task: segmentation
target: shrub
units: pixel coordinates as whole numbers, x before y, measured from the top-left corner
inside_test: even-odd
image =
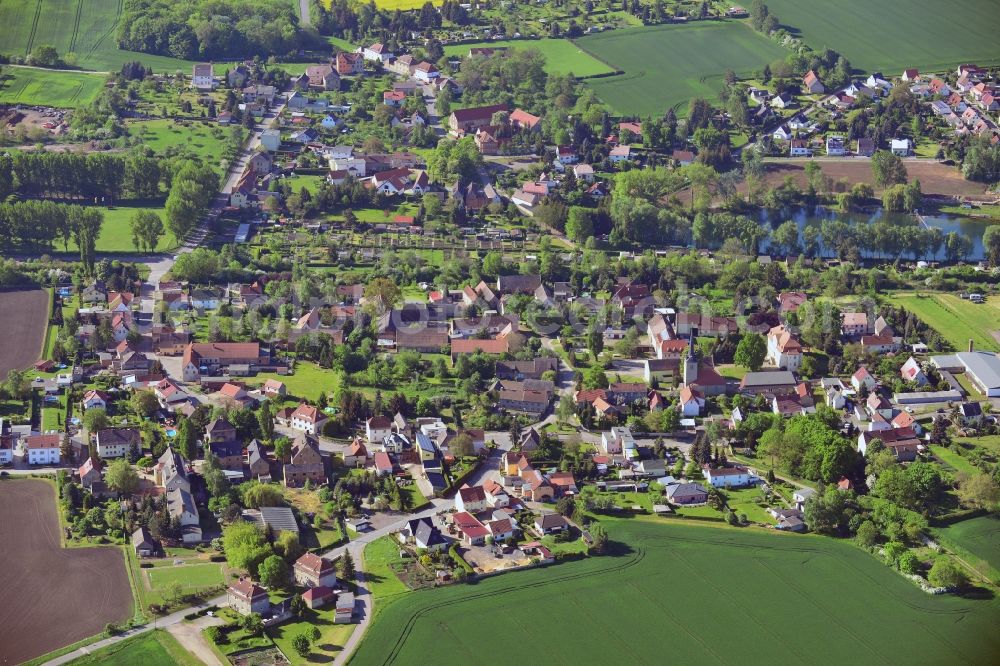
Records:
[[[211,626],[206,629],[205,634],[208,639],[212,642],[216,644],[221,644],[225,638],[224,634],[219,626]]]

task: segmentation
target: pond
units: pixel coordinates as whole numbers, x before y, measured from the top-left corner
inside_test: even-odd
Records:
[[[880,208],[873,213],[844,213],[822,206],[804,206],[779,209],[762,209],[758,219],[764,226],[773,230],[785,221],[792,220],[798,225],[800,232],[807,226],[819,227],[824,220],[839,220],[852,225],[870,225],[884,220],[911,227],[916,222],[911,214],[886,212]],[[959,216],[942,214],[932,214],[922,217],[927,226],[941,229],[944,235],[953,232],[957,232],[969,238],[972,244],[972,250],[965,259],[969,261],[978,261],[984,258],[982,238],[989,221]],[[820,253],[825,257],[831,257],[835,254],[820,243]],[[941,261],[945,258],[943,248],[933,258]],[[764,249],[769,249],[765,240]]]

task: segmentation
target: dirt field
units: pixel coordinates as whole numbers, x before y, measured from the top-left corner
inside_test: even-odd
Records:
[[[931,161],[919,161],[905,160],[904,163],[910,179],[919,179],[923,193],[950,196],[983,197],[986,192],[983,184],[964,180],[959,169]],[[852,184],[860,182],[871,183],[872,179],[870,164],[867,159],[816,159],[824,174],[835,181],[845,178]],[[784,181],[786,176],[791,175],[801,187],[805,187],[807,181],[804,171],[804,165],[809,159],[784,159],[779,162],[768,162],[767,167],[768,172],[767,179],[770,184],[777,185]]]
[[[60,547],[59,526],[52,486],[41,480],[0,480],[0,506],[6,507],[0,514],[0,540],[5,564],[0,569],[0,588],[4,602],[0,606],[0,659],[6,664],[17,664],[101,632],[107,622],[122,622],[131,616],[132,598],[122,554],[118,548],[106,547],[64,549]]]
[[[10,369],[28,367],[40,358],[48,320],[48,293],[41,289],[16,291],[0,291],[0,322],[2,322],[5,343],[0,348],[0,379],[5,378]]]

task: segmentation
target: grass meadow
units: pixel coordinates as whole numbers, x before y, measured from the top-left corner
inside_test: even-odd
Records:
[[[73,661],[75,665],[85,666],[101,664],[103,666],[132,666],[137,663],[146,666],[196,666],[202,662],[186,651],[174,637],[164,630],[157,630],[133,637],[90,653]]]
[[[973,340],[977,349],[985,350],[1000,351],[1000,345],[991,333],[1000,329],[1000,297],[992,296],[987,298],[986,303],[976,304],[952,294],[929,294],[901,293],[892,295],[890,300],[893,304],[910,310],[927,324],[939,332],[959,351],[967,349],[969,338]]]
[[[624,115],[661,116],[669,107],[675,107],[679,114],[685,113],[688,99],[699,96],[713,101],[722,86],[725,71],[730,68],[739,75],[747,76],[764,65],[785,56],[786,51],[775,43],[754,32],[747,25],[736,22],[700,22],[689,25],[666,25],[618,30],[580,38],[574,41],[580,48],[613,67],[625,71],[622,75],[596,79],[588,82],[602,100],[615,111]]]
[[[931,597],[867,553],[850,544],[823,537],[778,534],[748,529],[679,525],[651,517],[603,520],[612,539],[611,555],[485,579],[472,586],[457,585],[400,595],[387,603],[382,600],[368,634],[353,658],[352,664],[423,663],[431,652],[441,664],[471,660],[499,636],[518,636],[503,645],[505,660],[565,663],[662,663],[665,654],[678,663],[990,663],[1000,651],[1000,636],[994,629],[1000,618],[1000,601],[949,596]]]
[[[834,3],[817,0],[768,0],[767,5],[783,24],[815,49],[832,48],[845,56],[854,67],[867,71],[881,70],[886,75],[899,76],[904,68],[918,68],[922,71],[952,69],[961,63],[972,62],[984,65],[1000,63],[1000,51],[997,47],[997,33],[1000,28],[1000,17],[995,0],[952,0],[948,2],[929,0],[881,0],[876,3],[859,0],[840,0]]]
[[[61,108],[75,108],[88,104],[94,100],[104,86],[104,77],[93,73],[62,71],[55,71],[14,66],[10,67],[5,66],[0,74],[0,104],[46,105]],[[0,3],[0,10],[6,5]]]
[[[494,41],[468,44],[454,44],[445,46],[445,55],[465,57],[471,48],[477,47],[535,49],[541,52],[546,58],[546,71],[551,74],[572,74],[578,77],[585,77],[612,72],[613,68],[598,60],[569,40],[547,38],[536,40]]]

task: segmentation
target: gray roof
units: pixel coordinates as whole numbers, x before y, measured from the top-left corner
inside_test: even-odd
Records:
[[[287,507],[262,507],[259,509],[260,515],[260,520],[263,525],[270,526],[275,532],[286,531],[298,533],[299,527],[291,509]]]
[[[960,352],[955,355],[960,363],[966,368],[966,372],[973,374],[982,386],[988,389],[1000,388],[1000,358],[994,352]]]
[[[789,371],[763,371],[761,372],[750,372],[746,374],[741,385],[745,387],[750,386],[769,386],[792,385],[796,383],[793,373]]]
[[[184,512],[198,516],[198,511],[192,494],[182,488],[171,488],[166,494],[168,510],[171,516],[179,516]]]
[[[666,489],[666,494],[669,499],[673,499],[676,496],[682,497],[699,496],[703,496],[707,497],[708,493],[706,489],[699,484],[693,483],[682,483],[668,486]]]

